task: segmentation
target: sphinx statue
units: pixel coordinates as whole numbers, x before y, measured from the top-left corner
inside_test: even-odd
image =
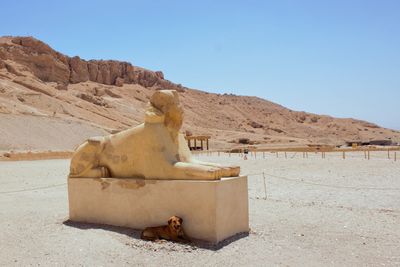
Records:
[[[90,138],[76,149],[71,161],[69,178],[100,178],[104,177],[121,178],[163,179],[216,180],[222,177],[234,177],[239,175],[241,169],[237,166],[225,166],[213,163],[199,161],[193,158],[183,135],[179,131],[183,122],[183,110],[179,102],[178,93],[174,90],[159,90],[152,95],[145,114],[144,123],[132,128],[106,136]]]

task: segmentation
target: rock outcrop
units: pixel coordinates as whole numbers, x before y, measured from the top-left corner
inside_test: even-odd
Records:
[[[69,57],[54,50],[46,44],[32,37],[0,37],[0,68],[7,66],[4,61],[11,60],[24,66],[36,76],[43,81],[48,82],[56,82],[63,85],[88,81],[109,85],[123,86],[123,84],[138,84],[147,88],[152,87],[159,89],[172,89],[184,92],[184,88],[180,84],[176,84],[164,79],[164,74],[160,71],[155,72],[134,66],[127,62],[123,62],[112,60],[92,60],[86,61],[77,56],[73,57]]]
[[[4,129],[0,144],[0,149],[21,148],[49,149],[47,139],[56,140],[50,145],[59,148],[73,148],[72,141],[81,136],[103,135],[104,131],[111,132],[118,132],[141,122],[148,102],[156,90],[170,88],[182,91],[183,87],[165,80],[162,71],[150,71],[124,62],[109,60],[83,60],[78,57],[68,57],[54,50],[44,43],[33,38],[19,37],[0,37],[0,124]],[[342,145],[352,141],[368,142],[372,140],[389,140],[394,143],[400,143],[400,132],[383,128],[368,122],[351,119],[341,119],[328,116],[294,111],[267,100],[254,97],[207,93],[199,90],[185,89],[180,98],[186,119],[182,129],[188,135],[211,135],[212,139],[210,144],[212,148],[232,148],[232,146],[269,146],[317,144]],[[63,139],[58,138],[60,132],[67,133]]]

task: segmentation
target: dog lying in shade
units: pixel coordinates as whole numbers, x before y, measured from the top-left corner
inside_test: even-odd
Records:
[[[141,239],[150,241],[154,241],[162,239],[178,242],[189,242],[190,238],[186,236],[184,232],[182,227],[183,219],[177,216],[171,216],[168,221],[168,225],[155,227],[148,227],[143,230],[141,235]]]

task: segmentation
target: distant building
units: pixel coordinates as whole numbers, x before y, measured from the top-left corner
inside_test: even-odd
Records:
[[[391,146],[396,144],[391,141],[393,140],[372,140],[370,141],[365,142],[359,141],[346,141],[346,145],[354,148],[360,146],[366,146],[370,145],[381,146]]]
[[[365,142],[359,141],[346,141],[346,146],[355,148],[359,146],[368,145],[370,144]]]
[[[208,135],[202,135],[196,136],[190,135],[186,135],[185,138],[187,140],[189,149],[192,150],[204,150],[205,147],[207,151],[208,149],[209,151],[209,142],[210,136]]]
[[[372,145],[385,146],[389,146],[393,145],[393,144],[392,140],[373,140],[369,142],[371,146]]]

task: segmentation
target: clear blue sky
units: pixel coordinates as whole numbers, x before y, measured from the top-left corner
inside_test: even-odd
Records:
[[[373,1],[343,0],[287,1],[283,0],[269,1],[120,1],[48,1],[14,1],[1,2],[1,14],[0,35],[31,35],[48,43],[55,49],[71,56],[78,55],[86,59],[117,59],[131,62],[136,65],[164,72],[166,78],[186,86],[212,92],[259,96],[293,109],[342,117],[351,117],[371,121],[390,128],[400,129],[400,1],[377,0]]]

